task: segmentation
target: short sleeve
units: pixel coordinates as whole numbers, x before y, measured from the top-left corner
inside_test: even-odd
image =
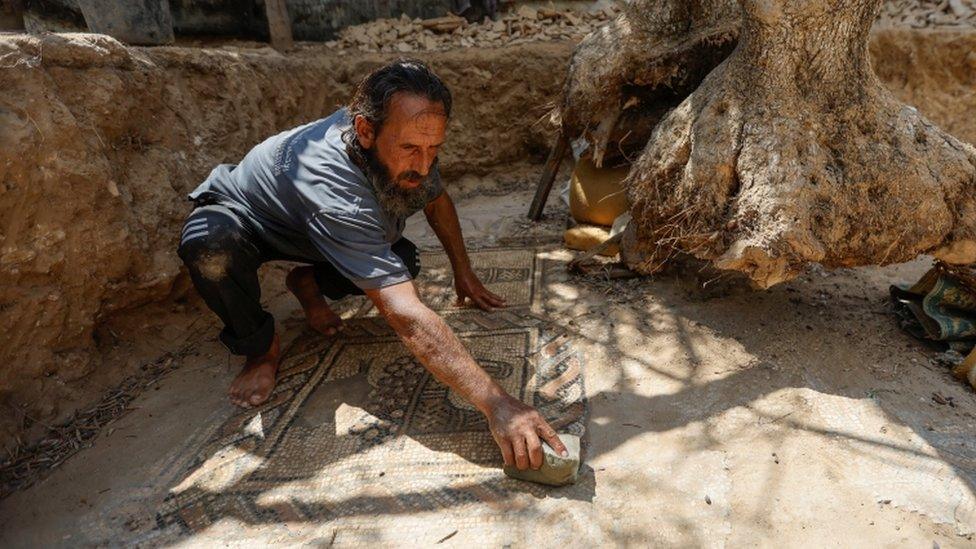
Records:
[[[309,237],[322,254],[335,266],[337,270],[360,288],[365,290],[381,288],[408,281],[412,279],[408,269],[401,258],[392,251],[392,245],[385,239],[385,232],[379,222],[369,216],[353,216],[346,212],[335,212],[323,211],[315,214],[309,219],[308,226]]]

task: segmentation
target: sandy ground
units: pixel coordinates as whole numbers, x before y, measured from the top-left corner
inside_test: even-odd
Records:
[[[593,483],[590,498],[562,498],[558,490],[510,512],[536,518],[532,531],[514,531],[498,523],[499,536],[515,545],[578,546],[599,544],[709,546],[865,546],[972,547],[976,528],[976,395],[931,361],[932,351],[900,332],[886,302],[888,285],[918,278],[929,265],[925,259],[891,268],[827,272],[815,270],[792,282],[758,294],[727,280],[702,288],[695,271],[616,283],[561,275],[548,282],[545,313],[575,335],[583,354],[590,407],[585,482]],[[200,441],[205,429],[233,412],[223,393],[238,365],[215,341],[217,322],[191,301],[180,310],[159,311],[160,328],[182,318],[184,330],[161,330],[151,343],[164,352],[182,349],[179,368],[148,388],[130,405],[131,411],[102,431],[93,444],[32,487],[0,501],[0,547],[114,545],[151,526],[162,495],[179,481],[179,457]],[[468,242],[473,248],[535,241],[552,246],[552,259],[571,257],[557,246],[565,212],[552,197],[546,223],[531,228],[522,220],[531,193],[500,186],[492,193],[469,196],[477,181],[462,181],[458,201]],[[354,532],[336,531],[330,540],[306,535],[321,524],[238,524],[227,518],[223,524],[183,541],[190,546],[246,545],[272,542],[315,545],[367,543]],[[282,287],[285,266],[268,266],[265,297],[288,342],[304,329],[300,311]],[[424,539],[372,538],[368,544],[432,544],[452,533],[433,528]],[[437,247],[422,218],[408,224],[408,235],[425,247]],[[479,542],[460,529],[443,544],[461,546]],[[954,407],[933,402],[934,392],[953,399]],[[119,339],[125,341],[125,326],[115,326]]]
[[[333,50],[321,44],[306,43],[286,57],[256,43],[210,43],[196,47],[134,48],[99,35],[51,34],[0,36],[4,91],[0,98],[0,239],[0,410],[0,453],[23,451],[49,436],[49,426],[59,426],[154,357],[181,347],[204,326],[190,323],[172,304],[185,298],[187,278],[174,251],[188,205],[184,198],[217,163],[239,161],[246,151],[269,135],[330,113],[349,96],[360,74],[397,55]],[[453,89],[455,99],[450,141],[439,164],[446,177],[493,173],[517,163],[542,162],[554,140],[545,116],[559,92],[574,42],[563,41],[416,53],[432,64]],[[944,129],[973,144],[976,140],[976,32],[897,29],[876,30],[870,46],[875,70],[898,99],[914,105]]]

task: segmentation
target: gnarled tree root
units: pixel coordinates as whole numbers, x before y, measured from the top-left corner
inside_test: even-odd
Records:
[[[584,137],[591,146],[590,152],[596,165],[602,167],[605,157],[611,164],[618,164],[639,153],[647,142],[655,125],[701,83],[705,76],[728,56],[735,46],[740,20],[738,5],[732,0],[634,0],[624,5],[623,12],[613,21],[588,36],[577,46],[570,63],[563,99],[557,113],[564,134],[573,139]]]
[[[763,288],[794,278],[811,261],[834,267],[895,264],[929,252],[952,264],[976,262],[976,149],[948,135],[911,108],[898,102],[884,89],[871,68],[867,52],[868,33],[882,0],[740,0],[744,16],[741,42],[731,56],[657,126],[627,181],[633,219],[623,241],[626,262],[640,273],[655,273],[676,253],[688,253],[724,270],[741,271]]]

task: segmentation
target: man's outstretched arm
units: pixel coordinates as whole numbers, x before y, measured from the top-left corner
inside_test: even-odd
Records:
[[[536,410],[507,394],[474,360],[442,318],[420,301],[412,280],[377,290],[365,290],[368,296],[408,348],[435,377],[473,405],[486,416],[490,430],[501,451],[505,463],[523,469],[540,467],[544,461],[540,440],[544,440],[557,452],[563,454],[566,450],[555,431]]]
[[[487,290],[475,274],[471,266],[463,240],[460,225],[455,207],[446,190],[425,207],[424,211],[428,221],[444,248],[452,265],[459,305],[462,305],[466,297],[481,309],[488,310],[505,306],[505,299]]]

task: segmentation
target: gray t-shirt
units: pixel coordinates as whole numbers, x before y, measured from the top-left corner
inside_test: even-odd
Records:
[[[351,126],[347,110],[341,109],[328,117],[273,136],[255,147],[237,165],[223,164],[216,167],[205,181],[189,195],[191,200],[213,201],[224,205],[246,220],[268,244],[283,256],[315,262],[328,261],[361,289],[377,289],[410,280],[409,270],[390,247],[401,238],[406,218],[390,215],[381,207],[369,178],[351,159],[341,134]],[[435,167],[428,181],[428,202],[438,197],[444,191]]]

